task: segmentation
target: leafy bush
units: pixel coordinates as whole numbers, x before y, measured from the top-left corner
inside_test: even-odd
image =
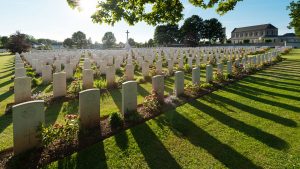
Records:
[[[290,49],[286,48],[288,49],[284,49],[283,52],[280,52],[284,55],[289,54],[289,52],[292,50]]]
[[[127,77],[126,76],[125,74],[124,76],[120,77],[117,82],[117,87],[121,87],[122,85],[122,83],[126,82]]]
[[[202,83],[201,85],[200,83],[200,88],[209,89],[213,87],[213,85],[209,83]]]
[[[72,82],[70,86],[69,88],[68,86],[68,92],[75,95],[78,95],[81,90],[82,90],[82,86],[81,85],[79,79],[77,79],[73,81]]]
[[[137,83],[141,83],[140,84],[147,82],[146,81],[143,77],[139,77],[136,79]]]
[[[116,70],[116,75],[122,76],[123,74],[122,70],[119,68],[117,69]]]
[[[109,118],[109,122],[112,129],[118,129],[122,127],[123,125],[123,121],[120,114],[121,113],[115,112],[111,114]]]
[[[216,82],[221,83],[219,82],[224,82],[225,80],[225,79],[222,72],[218,71],[214,71],[213,76],[213,78]]]
[[[106,80],[98,80],[94,82],[94,86],[97,88],[102,89],[106,89],[107,88],[107,84]]]
[[[134,66],[134,71],[139,71],[141,69],[138,64],[135,63]]]
[[[200,85],[196,84],[189,82],[191,83],[186,84],[185,87],[185,92],[189,95],[193,96],[197,96],[201,90],[201,89]]]
[[[190,64],[184,64],[184,67],[183,68],[185,73],[191,73],[192,71],[192,70],[189,65]]]
[[[159,112],[161,108],[161,103],[160,103],[156,92],[152,91],[152,93],[144,98],[143,105],[144,108],[146,112],[152,113]]]
[[[42,84],[42,83],[41,79],[37,78],[32,78],[32,87],[36,87]]]
[[[39,134],[40,132],[41,137],[41,141],[43,146],[48,146],[52,144],[53,145],[58,142],[65,144],[71,144],[77,138],[79,130],[78,117],[77,115],[73,115],[69,114],[70,115],[66,115],[64,120],[64,124],[59,124],[57,123],[53,125],[47,126],[46,127],[43,123],[38,129]]]
[[[149,72],[150,77],[152,77],[156,75],[157,75],[156,72],[156,70],[154,69],[150,69]]]
[[[283,61],[283,58],[279,55],[277,55],[275,59],[275,62],[279,62]]]
[[[236,78],[242,75],[243,71],[243,65],[237,65],[235,63],[232,69],[232,77],[235,77]]]

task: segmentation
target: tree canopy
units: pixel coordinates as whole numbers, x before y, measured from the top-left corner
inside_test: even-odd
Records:
[[[93,22],[103,24],[101,23],[106,23],[112,25],[118,21],[125,20],[128,24],[133,25],[141,21],[144,21],[150,25],[165,24],[163,23],[175,24],[179,22],[183,17],[183,2],[180,0],[125,0],[127,1],[119,0],[107,0],[105,1],[99,1],[97,6],[97,10],[92,16]],[[216,11],[221,15],[225,13],[230,10],[233,10],[238,1],[243,1],[241,0],[189,0],[189,3],[197,7],[210,8],[217,5]],[[66,0],[71,8],[79,8],[79,0]],[[146,10],[146,6],[147,7],[151,6],[151,11]]]
[[[14,53],[18,53],[27,52],[30,50],[31,46],[31,44],[28,38],[28,35],[20,33],[18,30],[16,33],[10,36],[8,41],[7,48],[10,52]]]
[[[215,42],[217,40],[223,41],[225,38],[225,34],[223,30],[222,24],[215,18],[211,18],[213,19],[205,20],[204,22],[204,26],[203,37],[207,39],[211,42],[211,41]]]
[[[150,25],[167,24],[177,24],[183,17],[183,10],[184,8],[182,0],[106,0],[102,1],[98,1],[97,9],[95,13],[91,16],[93,22],[101,24],[104,23],[112,25],[122,20],[126,21],[129,25],[133,25],[139,22],[143,21]],[[204,9],[211,8],[216,6],[216,12],[222,15],[229,11],[233,10],[237,3],[244,0],[189,0],[188,2],[194,6],[204,8]],[[291,22],[290,23],[289,28],[294,28],[297,35],[300,36],[300,0],[293,0],[289,6]],[[69,5],[72,9],[79,8],[79,0],[66,0]]]
[[[72,48],[74,44],[72,39],[70,38],[68,38],[63,41],[63,46],[67,48]]]
[[[128,41],[129,45],[131,46],[135,46],[136,44],[135,40],[133,38],[129,38]]]
[[[72,38],[71,38],[74,44],[78,49],[85,48],[87,45],[87,41],[86,36],[83,32],[79,31],[78,31],[74,33],[73,32]]]
[[[102,40],[102,42],[105,48],[109,48],[113,47],[114,44],[115,46],[116,40],[116,39],[113,33],[111,32],[106,32],[103,37]]]
[[[1,45],[0,46],[4,47],[2,48],[6,48],[6,47],[8,43],[9,39],[7,36],[2,36],[1,38],[0,36],[0,41]]]
[[[154,36],[154,40],[156,44],[161,45],[165,44],[169,44],[177,42],[179,36],[179,32],[178,25],[174,24],[176,25],[166,24],[168,25],[160,25],[155,28]]]
[[[199,42],[202,36],[202,31],[204,26],[203,25],[203,19],[201,18],[197,15],[192,15],[192,16],[186,19],[183,24],[180,30],[182,37],[181,36],[181,41],[190,46],[194,46],[198,45]]]
[[[290,13],[289,15],[291,19],[291,21],[289,25],[289,28],[294,28],[295,30],[295,34],[298,36],[300,36],[300,0],[296,1],[292,1],[288,7],[289,11],[290,9]]]

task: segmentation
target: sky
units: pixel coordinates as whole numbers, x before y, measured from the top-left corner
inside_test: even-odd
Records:
[[[72,36],[73,33],[77,31],[83,31],[87,36],[87,38],[91,37],[92,41],[100,42],[105,32],[109,31],[113,32],[118,42],[126,42],[126,29],[130,32],[128,36],[138,42],[144,42],[153,37],[155,27],[142,22],[130,27],[126,22],[122,21],[112,26],[105,24],[102,25],[93,23],[90,17],[96,9],[97,0],[81,0],[81,11],[71,9],[68,5],[66,0],[0,0],[0,36],[7,36],[12,34],[18,30],[22,32],[33,36],[36,38],[47,38],[60,41]],[[290,21],[289,12],[286,8],[292,0],[243,0],[242,2],[238,3],[234,10],[222,16],[216,13],[214,8],[205,10],[194,6],[189,3],[188,0],[181,0],[184,5],[184,19],[194,15],[198,15],[204,19],[217,18],[226,28],[227,38],[230,38],[230,33],[234,28],[254,25],[271,23],[279,29],[279,35],[290,32],[294,32],[294,30],[289,30],[287,27]],[[179,26],[183,25],[183,20],[179,22]]]

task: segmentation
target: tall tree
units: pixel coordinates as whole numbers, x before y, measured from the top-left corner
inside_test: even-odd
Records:
[[[63,46],[67,48],[72,48],[74,44],[73,40],[70,38],[68,38],[63,41]]]
[[[298,36],[300,36],[300,0],[296,1],[292,1],[288,7],[289,8],[286,8],[290,10],[290,14],[289,15],[291,19],[291,21],[288,27],[289,29],[294,28],[295,30],[295,34]]]
[[[114,44],[115,46],[116,40],[116,39],[113,33],[111,32],[106,32],[103,37],[102,40],[102,42],[105,48],[109,48],[113,47]]]
[[[196,15],[193,15],[185,20],[184,23],[180,29],[181,33],[181,41],[190,46],[194,46],[198,45],[199,42],[201,38],[203,33],[202,31],[204,26],[203,25],[203,19]]]
[[[0,38],[0,41],[3,48],[6,48],[7,44],[8,44],[9,38],[6,36],[4,36]]]
[[[178,39],[179,35],[178,25],[173,25],[169,24],[167,25],[160,25],[155,28],[154,36],[154,40],[156,44],[160,45],[167,44],[176,43]]]
[[[128,41],[129,45],[131,46],[135,46],[136,44],[136,43],[133,38],[129,38]]]
[[[18,30],[16,33],[10,36],[8,41],[7,48],[10,52],[14,53],[18,53],[27,52],[30,50],[31,46],[31,45],[27,37],[28,37],[28,35],[20,33]]]
[[[204,28],[203,37],[207,39],[211,42],[216,42],[217,40],[221,41],[224,40],[225,36],[224,30],[222,26],[221,22],[220,22],[215,18],[211,18],[213,19],[205,20],[204,23]]]
[[[153,39],[149,39],[148,41],[148,45],[151,47],[155,46],[154,45],[154,40]]]
[[[86,36],[83,32],[79,31],[74,33],[73,32],[72,39],[72,40],[74,44],[78,49],[85,48],[87,45],[87,41]]]
[[[132,26],[138,22],[143,21],[151,25],[164,24],[164,23],[175,24],[179,22],[183,17],[183,3],[179,0],[107,0],[103,1],[98,1],[97,10],[92,16],[93,21],[100,24],[105,23],[113,25],[117,22],[124,20]],[[221,14],[223,14],[229,10],[233,10],[235,5],[241,0],[189,0],[188,2],[197,7],[207,8],[211,8],[217,5],[216,11]],[[67,0],[70,7],[74,9],[79,7],[79,0]],[[145,9],[148,4],[152,4],[152,8],[150,11]]]

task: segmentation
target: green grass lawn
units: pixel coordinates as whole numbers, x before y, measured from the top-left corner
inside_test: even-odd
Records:
[[[300,129],[299,125],[300,119],[300,50],[293,50],[291,54],[284,56],[289,59],[268,69],[246,78],[221,90],[212,93],[202,98],[192,101],[165,113],[154,119],[120,133],[88,148],[47,166],[44,168],[156,168],[236,168],[240,169],[271,168],[300,168]]]

